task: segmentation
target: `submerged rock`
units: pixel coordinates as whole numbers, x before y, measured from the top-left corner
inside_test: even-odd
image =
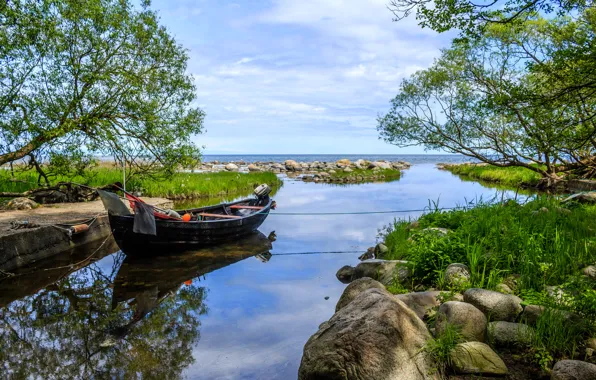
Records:
[[[385,287],[379,282],[367,277],[365,277],[354,281],[348,285],[342,294],[336,305],[336,312],[347,305],[359,295],[363,292],[369,289],[374,288],[385,290]]]
[[[457,345],[450,355],[452,364],[452,369],[458,374],[493,375],[506,375],[508,370],[504,362],[488,345],[481,342],[465,342]]]
[[[596,365],[582,361],[576,360],[561,360],[555,364],[551,373],[551,380],[596,380]]]
[[[425,325],[407,306],[385,290],[375,288],[363,291],[348,304],[333,315],[329,321],[322,323],[318,330],[306,343],[298,374],[298,380],[344,379],[373,380],[393,380],[397,379],[420,380],[439,379],[437,374],[431,375],[433,365],[422,350],[430,335]]]
[[[352,278],[353,280],[364,277],[369,277],[379,281],[385,285],[387,285],[395,281],[402,283],[407,281],[411,275],[411,271],[406,261],[396,260],[376,260],[369,260],[363,261],[356,266]]]
[[[468,303],[455,301],[450,301],[441,305],[437,313],[435,327],[437,335],[440,335],[446,328],[448,324],[455,326],[468,341],[473,341],[484,342],[487,325],[487,318],[481,311],[474,306]]]
[[[518,296],[503,294],[498,292],[477,288],[472,288],[464,292],[464,301],[473,305],[481,311],[492,321],[513,321],[521,313],[523,309],[521,305],[522,301]]]

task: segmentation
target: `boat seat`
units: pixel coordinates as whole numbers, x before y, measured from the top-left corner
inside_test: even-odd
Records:
[[[236,205],[232,205],[228,207],[231,209],[245,209],[260,210],[264,208],[263,206],[248,206]]]
[[[202,217],[224,218],[229,219],[237,219],[241,218],[241,216],[229,215],[218,214],[204,213],[199,213],[198,215]]]

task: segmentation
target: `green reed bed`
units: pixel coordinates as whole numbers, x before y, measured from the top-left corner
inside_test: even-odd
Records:
[[[350,172],[346,172],[340,169],[338,169],[335,174],[330,174],[332,179],[337,179],[352,178],[361,177],[365,180],[373,178],[378,179],[382,176],[386,179],[399,179],[401,176],[401,171],[397,169],[380,169],[376,170],[366,169],[354,169]]]
[[[499,183],[513,187],[523,186],[530,187],[536,186],[541,178],[540,174],[526,168],[520,167],[500,167],[485,165],[487,166],[467,164],[462,164],[458,165],[446,165],[444,168],[454,174],[481,180]]]
[[[247,173],[225,172],[215,173],[177,173],[167,178],[141,178],[135,177],[128,179],[126,184],[127,190],[139,191],[145,196],[181,198],[202,198],[236,194],[252,190],[255,185],[265,183],[275,188],[282,185],[282,181],[273,173],[265,172]],[[58,176],[52,179],[53,183],[70,181],[94,187],[102,186],[116,182],[122,182],[122,173],[119,169],[98,168],[88,172],[83,176]],[[23,192],[37,187],[37,174],[33,171],[15,172],[14,178],[8,170],[0,170],[0,192]]]
[[[574,203],[562,204],[555,199],[539,198],[522,205],[510,201],[504,204],[481,204],[466,210],[441,211],[437,210],[427,213],[414,222],[396,221],[385,233],[385,242],[390,250],[384,259],[398,259],[410,261],[413,269],[412,288],[419,284],[440,289],[462,292],[469,288],[495,289],[497,284],[515,282],[514,291],[525,303],[550,306],[557,310],[574,313],[582,322],[569,323],[561,314],[545,313],[536,324],[536,335],[531,352],[541,366],[548,367],[553,358],[576,357],[581,354],[578,349],[588,336],[596,333],[596,281],[583,275],[582,268],[596,263],[596,205],[591,206]],[[450,263],[464,263],[470,268],[471,280],[454,288],[446,285],[443,276],[444,271]],[[552,285],[562,290],[564,296],[554,297],[547,291]],[[433,227],[449,229],[445,235],[429,228]]]

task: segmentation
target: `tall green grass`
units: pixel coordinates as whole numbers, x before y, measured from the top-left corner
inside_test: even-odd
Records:
[[[219,172],[215,173],[176,173],[172,177],[159,179],[145,178],[134,178],[127,180],[126,189],[132,191],[140,191],[144,196],[177,197],[197,198],[218,197],[237,194],[252,190],[255,185],[266,183],[273,187],[278,187],[282,185],[282,181],[273,173],[267,172],[242,173],[230,172]],[[93,187],[103,186],[116,182],[122,182],[122,172],[117,169],[103,168],[97,168],[81,176],[68,177],[59,175],[53,182],[70,181]],[[37,175],[34,171],[16,172],[13,178],[8,170],[0,170],[0,192],[23,192],[37,187]]]
[[[515,291],[527,304],[539,304],[571,312],[581,317],[585,324],[576,323],[572,326],[569,322],[561,319],[561,314],[545,314],[536,327],[538,332],[534,348],[541,365],[555,358],[570,357],[578,352],[577,347],[589,333],[596,333],[596,283],[582,275],[581,269],[596,262],[596,205],[567,204],[562,205],[557,200],[542,197],[521,205],[513,201],[502,204],[480,204],[470,209],[446,211],[436,210],[421,216],[417,222],[396,221],[384,238],[389,251],[385,258],[408,260],[413,268],[414,284],[423,284],[441,289],[449,289],[444,283],[442,275],[450,263],[464,263],[470,268],[471,280],[465,287],[477,287],[490,289],[516,275],[517,281]],[[547,289],[550,285],[563,289],[565,296],[559,299],[548,295]],[[430,227],[448,228],[450,232],[445,236],[426,229]]]
[[[541,178],[540,174],[526,168],[520,167],[499,167],[487,165],[485,166],[466,164],[459,165],[449,165],[445,166],[445,169],[451,172],[451,173],[485,181],[494,182],[513,187],[525,186],[528,187],[536,186]]]
[[[385,177],[385,179],[391,179],[393,180],[401,178],[401,171],[396,169],[380,169],[375,171],[368,169],[352,169],[352,172],[345,172],[339,168],[334,174],[330,174],[332,178],[342,178],[362,176],[365,180],[371,177],[379,178],[381,175]]]

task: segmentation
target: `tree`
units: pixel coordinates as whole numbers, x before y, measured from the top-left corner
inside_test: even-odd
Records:
[[[393,99],[391,111],[379,119],[378,129],[385,140],[398,146],[423,145],[429,149],[444,149],[450,152],[462,154],[496,166],[521,166],[540,173],[544,179],[542,185],[548,187],[556,185],[564,173],[583,170],[593,171],[595,163],[593,159],[596,148],[596,127],[592,120],[596,115],[595,97],[583,91],[570,92],[564,96],[552,96],[568,85],[570,76],[563,72],[555,73],[553,56],[560,52],[559,45],[570,44],[589,24],[563,19],[548,21],[536,16],[530,20],[488,27],[481,39],[457,41],[429,69],[421,71],[402,82],[398,95]]]
[[[61,165],[79,164],[92,155],[112,156],[142,170],[157,168],[170,172],[180,165],[192,165],[199,157],[199,149],[191,142],[191,137],[202,132],[203,112],[193,104],[196,96],[192,77],[186,73],[188,54],[160,24],[156,13],[150,10],[148,1],[143,1],[139,11],[127,0],[14,0],[0,4],[0,128],[0,165],[26,158],[43,173],[38,163]]]

